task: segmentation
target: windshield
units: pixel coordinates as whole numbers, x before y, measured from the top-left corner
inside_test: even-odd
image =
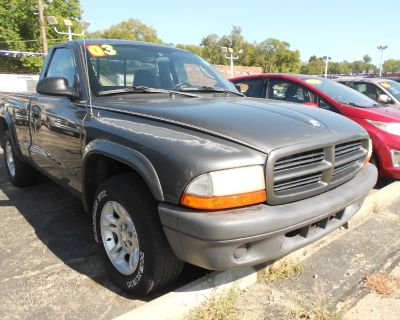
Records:
[[[340,103],[366,108],[380,106],[375,101],[353,89],[341,84],[328,79],[320,78],[310,78],[303,80],[307,83],[313,86],[324,93],[331,98]]]
[[[208,63],[196,55],[190,52],[160,45],[155,45],[135,43],[128,44],[112,43],[103,43],[99,42],[98,44],[87,44],[86,48],[88,56],[88,71],[92,89],[94,93],[130,87],[137,87],[142,86],[150,88],[154,88],[170,90],[178,90],[182,87],[186,86],[195,88],[198,87],[216,87],[227,90],[237,92],[233,84],[228,81]]]
[[[388,80],[387,80],[383,82],[379,82],[380,85],[388,91],[398,100],[400,100],[400,83],[394,81]]]

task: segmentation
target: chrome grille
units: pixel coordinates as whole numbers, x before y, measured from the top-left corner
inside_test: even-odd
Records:
[[[317,173],[319,174],[315,174],[299,177],[301,178],[290,179],[289,181],[285,182],[279,182],[274,185],[274,188],[275,192],[279,192],[288,190],[305,186],[317,183],[321,180],[321,177],[322,173]]]
[[[339,144],[335,146],[335,166],[332,175],[332,180],[340,179],[341,177],[355,173],[362,165],[365,158],[366,150],[364,149],[361,141],[354,141],[356,142],[351,142]]]
[[[368,145],[368,139],[344,142],[339,142],[323,145],[313,149],[297,150],[288,149],[274,151],[270,156],[266,166],[267,201],[272,204],[281,204],[306,198],[318,194],[343,183],[352,178],[363,165],[367,153]],[[270,177],[273,176],[272,183]]]
[[[322,162],[324,160],[324,156],[323,149],[318,149],[320,150],[315,150],[294,155],[281,159],[275,163],[274,171],[277,172],[285,170],[297,168]]]

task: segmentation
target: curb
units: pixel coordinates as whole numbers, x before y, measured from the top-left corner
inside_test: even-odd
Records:
[[[138,308],[128,312],[114,319],[117,320],[148,319],[170,320],[182,319],[189,313],[190,309],[199,305],[204,301],[210,298],[211,294],[224,292],[233,287],[243,289],[256,283],[258,278],[257,272],[261,269],[254,267],[243,268],[243,269],[223,271],[215,271],[171,292],[160,297]],[[390,205],[400,197],[400,181],[392,183],[378,191],[374,190],[367,196],[362,206],[355,216],[350,220],[345,228],[353,228],[361,224],[373,215],[385,207]],[[335,234],[334,232],[317,241],[286,256],[292,259],[301,259],[306,255],[308,257],[330,242],[343,235],[343,233]]]

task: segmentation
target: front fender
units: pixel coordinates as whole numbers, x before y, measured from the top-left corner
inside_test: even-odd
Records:
[[[2,122],[6,125],[7,129],[10,133],[11,138],[14,149],[17,153],[17,156],[21,159],[22,159],[22,155],[21,150],[18,143],[15,127],[10,114],[5,110],[4,109],[2,110],[0,109],[0,142],[3,147],[4,128],[1,126],[1,122]]]
[[[87,160],[93,155],[103,155],[125,164],[133,168],[144,180],[147,184],[155,199],[159,201],[164,201],[164,198],[161,184],[156,171],[151,162],[141,153],[135,150],[118,144],[113,142],[101,139],[95,139],[86,146],[83,156],[82,171],[82,177],[85,176]],[[83,199],[85,206],[87,204],[85,192],[85,179],[83,179]]]

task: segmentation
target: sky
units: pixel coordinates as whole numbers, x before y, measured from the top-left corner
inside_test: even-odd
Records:
[[[203,37],[213,33],[219,36],[228,35],[234,26],[240,26],[246,41],[258,43],[268,38],[275,38],[289,43],[292,50],[300,50],[302,61],[308,61],[310,56],[330,56],[334,62],[361,60],[366,53],[372,58],[372,63],[379,65],[380,55],[377,45],[388,45],[383,54],[383,59],[400,59],[400,0],[240,0],[203,0],[199,1],[159,0],[146,1],[124,0],[105,1],[101,0],[80,0],[83,11],[83,19],[90,22],[89,31],[101,30],[130,18],[137,19],[156,30],[159,37],[166,43],[199,45]]]

